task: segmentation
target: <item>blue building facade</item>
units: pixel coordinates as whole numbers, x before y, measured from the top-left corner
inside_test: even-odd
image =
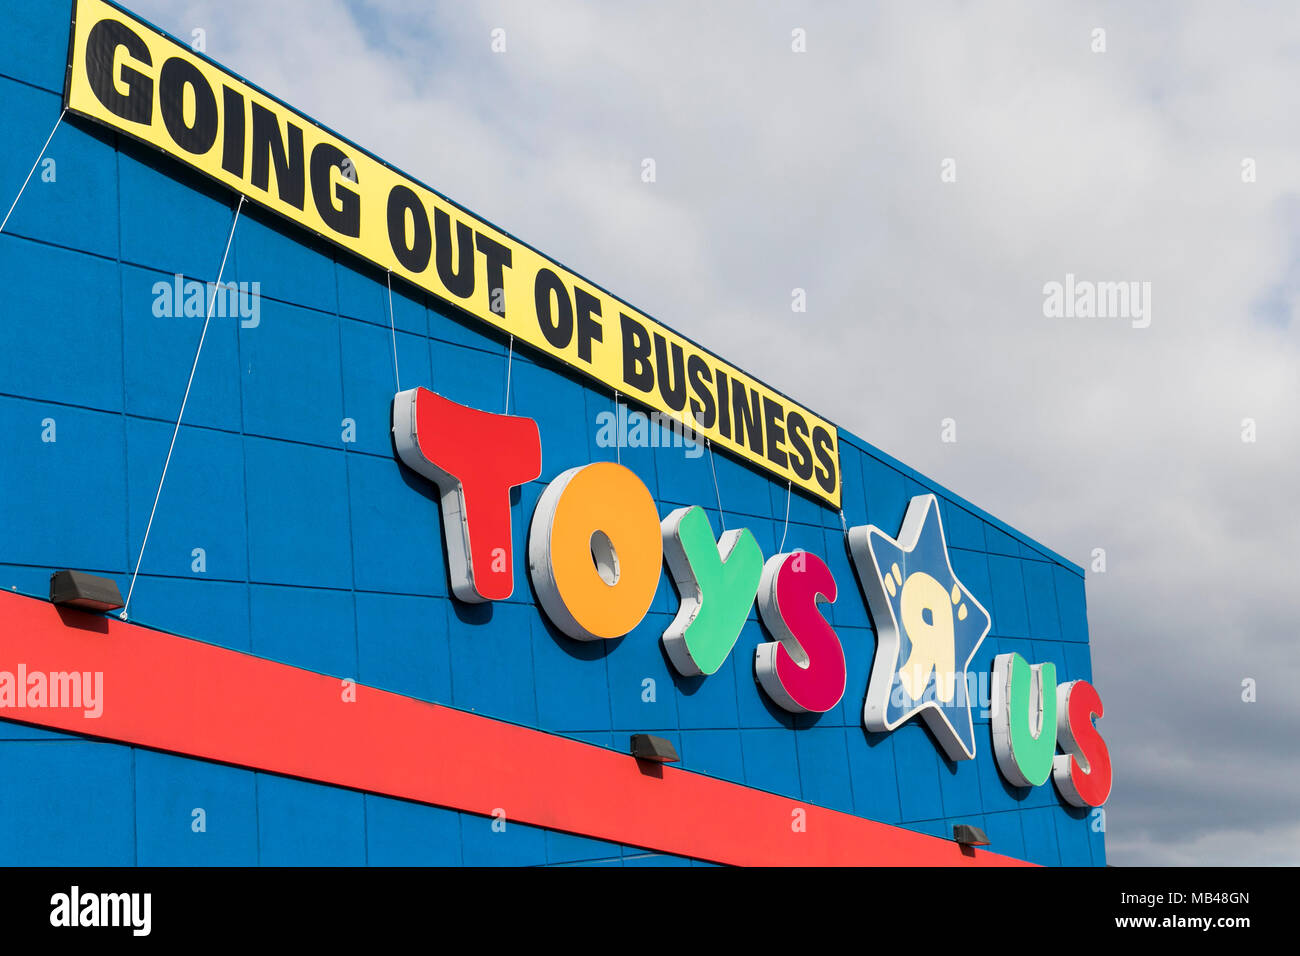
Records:
[[[861,713],[876,637],[847,552],[841,514],[796,492],[777,482],[725,454],[689,456],[679,447],[607,447],[598,440],[598,415],[615,407],[612,391],[524,348],[509,354],[504,336],[403,283],[394,283],[392,322],[384,273],[248,205],[235,230],[224,280],[259,284],[258,316],[212,319],[131,603],[131,621],[256,655],[625,752],[629,733],[652,732],[673,742],[684,769],[947,839],[955,822],[984,828],[996,852],[1048,865],[1104,865],[1104,834],[1093,813],[1068,806],[1052,785],[1015,789],[997,771],[987,713],[976,712],[976,759],[952,763],[918,720],[885,735],[866,731]],[[238,198],[145,146],[69,116],[63,119],[0,238],[0,588],[45,599],[52,570],[75,568],[114,578],[127,593],[204,319],[158,313],[159,284],[216,278]],[[0,720],[0,863],[49,865],[693,864],[691,859],[516,823],[497,833],[489,818]],[[766,556],[801,547],[826,559],[841,588],[826,613],[845,647],[849,683],[841,705],[826,714],[794,716],[774,706],[754,682],[753,649],[769,638],[754,612],[724,667],[710,677],[680,677],[659,642],[679,603],[667,573],[643,624],[619,641],[574,642],[555,630],[537,605],[526,568],[528,520],[545,484],[567,468],[617,457],[646,483],[663,515],[682,505],[703,505],[715,528],[750,528]],[[972,669],[987,673],[999,652],[1055,664],[1060,680],[1091,679],[1083,570],[850,434],[839,431],[844,521],[896,530],[913,495],[937,494],[955,572],[993,618]],[[543,475],[517,491],[514,597],[485,607],[450,597],[437,489],[398,462],[390,439],[394,338],[402,388],[425,386],[467,405],[500,412],[509,369],[509,411],[538,421],[543,443]],[[0,43],[0,197],[7,209],[61,112],[71,1],[5,4]],[[194,809],[204,809],[205,829],[192,827]]]

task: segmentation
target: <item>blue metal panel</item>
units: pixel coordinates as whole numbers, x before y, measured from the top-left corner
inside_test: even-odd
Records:
[[[143,866],[255,866],[259,859],[257,799],[254,773],[213,763],[138,749],[134,749],[135,827],[137,862]]]
[[[67,406],[0,397],[0,434],[6,435],[4,467],[0,469],[0,537],[8,563],[107,571],[122,570],[127,566],[126,529],[125,439],[122,416]],[[53,423],[53,441],[43,440],[47,420]]]
[[[846,668],[846,689],[840,706],[826,717],[834,715],[839,723],[859,734],[864,733],[863,718],[863,706],[876,647],[874,632],[867,628],[837,626],[836,630],[845,654]],[[845,600],[857,600],[856,594],[851,593]]]
[[[571,640],[538,615],[532,620],[533,684],[537,701],[538,726],[559,732],[607,730],[611,728],[610,685],[606,663],[612,644],[635,640],[632,635],[612,642],[600,640],[585,642]],[[631,691],[625,686],[619,689],[626,695]]]
[[[177,438],[141,565],[142,573],[232,581],[247,580],[247,555],[242,444],[238,435],[202,428],[182,427]],[[130,553],[135,556],[140,550],[173,433],[173,423],[127,418],[126,445],[130,524]],[[223,462],[226,466],[213,468],[211,462]]]
[[[1091,852],[1092,866],[1106,866],[1105,831],[1105,807],[1100,808],[1091,808],[1088,813],[1088,835]]]
[[[605,656],[604,668],[608,682],[608,699],[613,729],[623,732],[636,732],[651,726],[670,727],[689,726],[679,722],[679,703],[682,699],[674,683],[673,673],[662,648],[660,637],[671,621],[670,615],[650,613],[632,633],[617,641]],[[725,687],[730,683],[723,677],[717,682]]]
[[[528,866],[547,863],[545,830],[512,821],[507,817],[492,818],[461,813],[461,833],[463,861],[466,866]]]
[[[547,861],[552,864],[580,862],[609,861],[616,859],[621,866],[621,848],[619,844],[552,830],[547,830],[546,835],[546,847]]]
[[[452,600],[449,604],[448,624],[452,666],[453,703],[459,708],[529,726],[537,726],[537,708],[532,659],[532,625],[536,611],[521,604],[507,603],[468,605]]]
[[[727,455],[715,453],[714,460],[724,510],[743,515],[764,518],[773,517],[772,500],[769,488],[770,482],[755,471]]]
[[[1021,559],[990,553],[988,561],[993,600],[993,606],[989,609],[993,619],[991,633],[1001,637],[1023,638],[1029,636],[1029,621],[1026,602],[1023,575],[1021,569]]]
[[[801,795],[795,731],[786,729],[756,729],[746,731],[742,738],[742,745],[747,785],[798,799]]]
[[[397,387],[394,371],[394,334],[390,329],[354,320],[344,320],[340,323],[343,387],[342,415],[356,422],[355,442],[345,442],[349,450],[365,452],[394,461],[391,433],[391,406]],[[403,391],[418,387],[430,388],[432,383],[428,346],[424,337],[398,331],[396,335],[397,362]],[[417,478],[420,483],[430,486],[424,478]]]
[[[359,866],[366,864],[365,815],[365,795],[352,791],[274,775],[257,773],[256,782],[260,863],[267,866]]]
[[[1090,639],[1086,615],[1086,603],[1084,577],[1058,565],[1053,568],[1053,574],[1061,624],[1061,635],[1064,640],[1085,643]]]
[[[867,520],[892,538],[897,535],[908,504],[903,475],[891,467],[869,456],[864,456],[861,464],[863,481],[867,502]]]
[[[1089,816],[1086,810],[1072,807],[1053,814],[1056,827],[1056,833],[1061,865],[1078,867],[1093,865],[1089,834]]]
[[[739,708],[739,725],[743,728],[793,728],[794,722],[793,715],[777,706],[760,687],[755,678],[755,649],[758,645],[772,640],[772,635],[757,621],[751,619],[745,623],[728,663],[711,680],[715,680],[729,667],[733,668],[734,680],[733,705]],[[729,724],[718,722],[706,726],[721,727]]]
[[[625,854],[623,858],[623,866],[628,867],[633,866],[646,867],[690,867],[691,861],[687,858],[665,854],[649,853],[644,851],[630,855]]]
[[[0,866],[132,866],[136,861],[132,832],[132,755],[130,747],[112,744],[53,739],[9,742],[4,744],[5,772],[0,778],[0,816],[4,829],[4,839],[0,841]]]
[[[178,416],[207,315],[185,315],[186,284],[183,280],[178,297],[176,278],[170,274],[123,265],[120,272],[126,412],[132,415],[159,419],[173,425]],[[209,323],[184,414],[184,423],[240,432],[242,422],[240,385],[239,318],[214,316]]]
[[[978,518],[965,509],[941,496],[938,501],[947,541],[950,548],[962,548],[977,552],[985,551],[984,523]]]
[[[114,135],[67,117],[54,131],[62,108],[59,96],[9,81],[0,81],[0,121],[5,131],[4,159],[0,161],[0,182],[3,195],[0,216],[6,212],[40,154],[42,158],[5,229],[6,235],[27,237],[112,258],[118,255],[117,211],[115,204],[117,158],[113,148]],[[41,148],[54,130],[49,146],[42,155]]]
[[[1024,580],[1029,619],[1029,635],[1035,639],[1053,641],[1059,641],[1062,637],[1051,564],[1037,560],[1023,560],[1021,564]]]
[[[338,677],[356,679],[357,665],[354,596],[351,591],[260,585],[250,587],[250,608],[252,651],[256,655]]]
[[[902,818],[899,794],[901,788],[894,758],[894,746],[892,734],[867,734],[859,728],[849,727],[846,737],[855,813],[870,819],[892,824],[900,822]],[[915,785],[910,781],[906,782],[909,787]]]
[[[505,409],[505,391],[506,357],[431,340],[429,344],[432,373],[432,382],[419,383],[462,404],[493,413],[502,413]],[[546,436],[543,434],[543,475],[548,474],[549,462],[546,453]]]
[[[213,581],[196,575],[189,578],[148,576],[142,573],[138,578],[129,613],[133,622],[243,652],[252,652],[248,585],[244,582]],[[124,597],[129,574],[123,574],[121,584]]]
[[[1025,858],[1033,862],[1046,866],[1056,866],[1061,864],[1061,856],[1058,846],[1055,823],[1055,818],[1060,812],[1054,806],[1034,809],[1025,809],[1020,814],[1025,843]]]
[[[1000,527],[990,522],[985,522],[985,534],[986,546],[989,553],[1014,557],[1019,557],[1021,553],[1019,542]]]
[[[461,816],[458,812],[375,795],[365,795],[365,828],[367,863],[372,866],[456,866],[462,863],[460,828]]]
[[[846,433],[839,429],[840,443],[840,468],[842,480],[841,505],[845,523],[850,528],[869,523],[867,502],[868,496],[864,481],[865,456],[857,447],[846,440]],[[828,528],[839,526],[839,515],[831,514],[828,509],[822,520]]]
[[[117,270],[113,261],[24,240],[0,234],[0,288],[4,288],[6,320],[0,324],[0,392],[109,411],[122,410],[122,325]]]
[[[939,765],[942,758],[931,735],[915,720],[895,730],[892,735],[896,771],[900,784],[900,808],[902,820],[908,823],[942,817],[943,811],[939,774]]]
[[[994,618],[990,635],[999,633],[999,625],[993,598],[994,594],[989,573],[989,555],[982,551],[972,551],[950,546],[949,557],[954,573],[960,581]],[[990,639],[986,637],[985,644]]]
[[[984,808],[980,786],[978,770],[970,761],[953,762],[940,755],[938,762],[938,771],[943,811],[947,817],[966,817],[981,813]],[[977,750],[985,744],[984,740],[977,737]]]
[[[515,356],[511,372],[510,413],[531,418],[537,422],[542,438],[543,460],[542,479],[548,481],[568,469],[589,464],[588,433],[594,430],[594,421],[589,420],[585,389],[572,380],[551,370],[544,370]],[[501,412],[502,407],[488,406],[488,411]],[[496,384],[504,386],[499,379]]]
[[[846,627],[859,628],[871,628],[871,622],[864,596],[861,590],[857,575],[850,558],[844,533],[837,523],[834,527],[823,528],[820,542],[808,541],[807,548],[823,559],[834,576],[839,596],[833,605],[824,606],[827,617],[835,626],[837,632]]]
[[[1021,815],[1013,811],[985,813],[984,831],[991,841],[987,850],[1020,859],[1025,857],[1025,847],[1024,836],[1021,825]]]
[[[6,13],[6,27],[0,34],[0,73],[41,87],[55,93],[61,93],[63,88],[72,0],[44,0],[39,3],[16,3]]]
[[[410,289],[400,281],[391,289],[391,317],[390,313],[389,276],[341,251],[335,251],[335,281],[339,314],[387,329],[395,327],[397,331],[415,334],[422,340],[428,335],[428,317],[425,294]]]
[[[643,450],[634,450],[630,456],[628,448],[621,451],[625,463],[646,481],[648,473],[656,474],[659,478],[656,497],[665,513],[678,506],[698,505],[710,510],[715,533],[722,533],[717,521],[717,500],[722,488],[715,488],[711,459],[716,464],[722,453],[711,453],[707,447],[702,454],[694,458],[686,456],[680,448],[675,455],[649,455]],[[723,508],[733,507],[724,496]],[[599,401],[594,399],[592,405],[600,407]],[[647,482],[649,487],[657,487]]]
[[[265,298],[290,303],[331,314],[339,311],[334,264],[329,246],[275,216],[244,205],[232,262],[228,265],[226,281],[259,282],[261,295]]]
[[[794,733],[797,751],[802,796],[811,803],[849,813],[853,812],[854,802],[851,780],[848,770],[848,757],[845,730],[841,727],[819,725],[801,728]]]
[[[350,588],[353,582],[351,549],[346,520],[348,513],[348,479],[345,453],[312,446],[246,437],[244,443],[250,572],[253,581],[331,588]]]
[[[120,254],[122,262],[203,281],[215,281],[224,255],[238,201],[214,187],[196,173],[189,172],[145,146],[122,139],[118,161],[117,193],[120,219]]]
[[[490,331],[478,321],[467,317],[450,306],[428,300],[428,334],[434,341],[434,348],[439,348],[445,343],[486,352],[504,358],[508,351],[508,338],[494,331]],[[399,307],[394,299],[394,308]],[[521,346],[516,342],[516,349]]]
[[[682,743],[681,766],[689,770],[741,784],[745,783],[744,761],[742,749],[742,732],[735,729],[719,730],[682,730],[681,735]]]
[[[342,375],[337,317],[263,298],[258,327],[241,329],[240,344],[244,431],[249,434],[312,443],[334,448],[342,448]]]
[[[357,677],[361,683],[405,695],[448,705],[452,703],[450,656],[447,619],[447,603],[445,599],[361,592],[355,594],[358,660]]]
[[[445,561],[438,487],[411,472],[392,457],[351,454],[347,456],[347,472],[352,556],[355,586],[360,590],[435,596],[445,596],[449,590]]]

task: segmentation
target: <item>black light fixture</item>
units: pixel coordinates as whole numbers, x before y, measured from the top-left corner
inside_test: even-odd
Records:
[[[114,610],[124,605],[117,583],[111,579],[72,570],[61,570],[52,574],[50,584],[50,601],[55,605],[99,612]]]
[[[679,757],[672,743],[664,738],[648,734],[634,734],[631,738],[631,754],[638,759],[659,763],[679,762]]]
[[[969,824],[955,824],[953,828],[953,840],[963,846],[986,846],[990,844],[990,840],[982,829]]]

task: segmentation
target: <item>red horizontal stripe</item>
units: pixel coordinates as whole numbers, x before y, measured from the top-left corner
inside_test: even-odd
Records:
[[[671,767],[648,773],[630,755],[358,684],[355,703],[343,701],[342,680],[110,618],[61,609],[34,598],[0,593],[0,670],[103,672],[103,712],[98,719],[86,717],[81,708],[0,708],[0,716],[46,727],[487,815],[500,808],[509,820],[721,863],[761,865],[1011,865],[1023,862],[984,851],[963,851],[955,843]],[[804,833],[791,827],[795,807],[806,810]]]

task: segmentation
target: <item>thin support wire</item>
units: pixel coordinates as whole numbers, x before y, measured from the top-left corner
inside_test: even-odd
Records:
[[[722,531],[726,531],[725,515],[723,512],[719,486],[718,484],[712,449],[710,440],[706,438],[706,446],[709,452],[709,458],[711,471],[715,488],[715,493],[717,500],[720,523]]]
[[[392,339],[393,361],[397,392],[401,391],[397,352],[394,311],[393,306],[391,278],[392,274],[390,269],[387,274],[388,303],[388,307],[390,318],[390,330]]]
[[[178,415],[142,542],[130,583],[126,600],[120,615],[121,620],[127,620],[134,588],[150,533],[184,414],[209,326],[219,293],[212,295]],[[245,197],[241,195],[230,231],[216,281],[216,289],[220,290],[225,267]]]
[[[790,506],[792,493],[792,488],[791,483],[788,479],[787,486],[787,499],[785,517],[785,524],[783,529],[783,533],[780,545],[778,548],[778,553],[783,553],[786,537],[788,530]]]
[[[509,341],[509,346],[507,362],[507,371],[505,387],[504,414],[508,414],[509,408],[513,351],[513,345],[514,337],[511,333]]]
[[[0,225],[0,234],[3,231],[42,159],[44,154],[67,112],[66,106],[60,115],[32,166],[23,184]]]

